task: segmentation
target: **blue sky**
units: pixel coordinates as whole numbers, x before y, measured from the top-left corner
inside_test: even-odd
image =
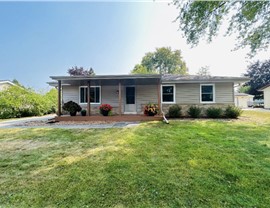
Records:
[[[0,80],[7,79],[17,79],[23,84],[37,90],[48,89],[47,83],[50,75],[65,75],[68,68],[76,65],[87,68],[92,67],[97,74],[128,74],[135,64],[139,63],[144,54],[150,51],[154,51],[156,47],[168,46],[174,49],[181,49],[184,59],[193,75],[200,67],[208,65],[213,75],[227,75],[238,76],[245,71],[249,61],[244,58],[247,51],[243,50],[235,52],[230,52],[234,45],[233,37],[225,38],[221,35],[211,44],[202,43],[197,47],[192,49],[188,46],[178,30],[178,23],[173,23],[178,11],[174,6],[170,6],[166,3],[154,2],[149,2],[134,3],[82,2],[78,3],[72,2],[0,2]],[[254,60],[267,58],[267,51],[258,55]]]

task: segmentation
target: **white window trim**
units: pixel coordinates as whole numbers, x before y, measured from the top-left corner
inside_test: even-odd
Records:
[[[161,87],[161,91],[160,89],[161,93],[161,103],[168,104],[175,104],[176,102],[176,85],[174,84],[162,84]],[[169,102],[163,101],[163,86],[173,86],[174,90],[172,91],[174,92],[173,95],[173,102]]]
[[[216,95],[215,90],[215,84],[200,84],[200,103],[215,103],[215,93]],[[212,86],[213,88],[213,101],[202,101],[202,86]]]
[[[101,86],[94,86],[90,86],[90,88],[97,88],[98,87],[99,89],[100,102],[96,103],[98,102],[90,102],[90,104],[101,104]],[[87,104],[87,102],[82,103],[80,102],[81,100],[81,93],[80,92],[81,88],[88,88],[88,86],[80,86],[79,89],[79,104]]]

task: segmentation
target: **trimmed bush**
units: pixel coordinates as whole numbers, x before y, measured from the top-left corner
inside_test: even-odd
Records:
[[[242,114],[242,110],[239,108],[235,106],[228,106],[225,110],[225,117],[228,118],[237,118]]]
[[[209,118],[221,118],[223,113],[223,110],[221,108],[215,107],[209,107],[206,111],[206,116]]]
[[[179,118],[182,114],[181,109],[182,111],[181,107],[175,104],[175,105],[170,106],[168,112],[168,116],[171,118]]]
[[[187,112],[189,116],[193,118],[197,118],[201,117],[202,109],[199,107],[195,106],[191,106],[188,110]]]
[[[66,103],[65,102],[63,106],[63,110],[67,111],[69,112],[71,116],[75,116],[78,111],[79,113],[82,109],[76,102],[70,101]]]

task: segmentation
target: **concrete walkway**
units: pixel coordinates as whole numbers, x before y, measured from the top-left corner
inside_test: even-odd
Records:
[[[0,122],[0,129],[22,128],[51,128],[72,129],[76,129],[101,128],[117,128],[132,127],[136,126],[140,123],[138,122],[116,122],[112,123],[92,124],[91,123],[79,124],[74,123],[70,124],[63,124],[59,123],[55,124],[54,123],[50,124],[46,124],[49,118],[50,119],[54,118],[57,115],[45,115],[47,116],[35,117],[21,118],[17,119],[13,119],[5,121]],[[32,125],[27,125],[27,122],[44,122],[44,124]]]

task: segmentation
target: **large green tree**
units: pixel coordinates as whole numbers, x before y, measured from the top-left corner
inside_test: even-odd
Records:
[[[166,74],[187,74],[188,70],[186,64],[181,55],[181,51],[179,50],[171,51],[173,50],[169,47],[164,47],[160,48],[157,48],[155,52],[150,52],[146,53],[142,60],[140,64],[135,65],[134,69],[130,72],[133,74],[159,74],[157,73]]]
[[[179,9],[179,15],[177,18],[180,23],[180,28],[183,32],[188,42],[192,45],[197,45],[200,39],[206,37],[210,42],[214,36],[216,36],[224,20],[228,18],[229,24],[226,35],[230,35],[233,33],[237,34],[237,40],[236,49],[245,47],[249,47],[250,51],[249,55],[252,56],[261,50],[269,47],[270,39],[270,1],[252,1],[248,0],[236,1],[197,1],[191,0],[185,1],[177,0],[173,0],[173,2]]]
[[[262,96],[262,92],[258,91],[258,89],[259,89],[270,83],[270,60],[269,60],[262,62],[258,61],[254,63],[249,66],[245,75],[246,76],[250,78],[250,81],[245,84],[245,86],[248,86],[248,93],[255,95],[256,98],[260,98]]]

